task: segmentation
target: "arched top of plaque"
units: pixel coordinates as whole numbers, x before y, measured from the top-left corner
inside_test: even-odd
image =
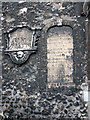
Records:
[[[31,54],[37,50],[36,41],[37,41],[36,30],[29,29],[28,27],[20,27],[22,28],[18,28],[12,31],[7,34],[7,38],[5,38],[6,40],[7,45],[6,43],[5,55],[6,54],[8,54],[13,62],[17,64],[21,64],[25,62],[29,58],[30,54]]]

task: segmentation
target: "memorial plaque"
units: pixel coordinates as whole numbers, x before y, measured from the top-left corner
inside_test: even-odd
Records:
[[[29,30],[25,28],[19,29],[21,28],[18,29],[10,34],[9,33],[10,37],[9,46],[9,50],[30,50],[28,49],[32,48],[32,41],[31,43],[32,39],[33,35],[32,37],[32,31]]]
[[[36,38],[35,40],[36,35],[35,37],[35,31],[33,31],[26,27],[20,27],[22,28],[18,28],[15,30],[11,31],[8,35],[6,43],[7,43],[5,53],[6,54],[10,55],[12,61],[17,64],[21,64],[25,62],[26,60],[27,62],[27,60],[32,53],[36,51],[37,47],[36,45],[35,47]]]
[[[67,84],[73,83],[73,58],[72,60],[73,52],[73,42],[72,29],[69,27],[54,27],[49,30],[47,42],[47,59],[48,65],[47,63],[48,71],[48,76],[47,78],[49,83],[57,83],[64,84],[69,83]]]

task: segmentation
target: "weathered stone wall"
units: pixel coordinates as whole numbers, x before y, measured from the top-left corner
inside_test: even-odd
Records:
[[[38,44],[37,42],[38,49],[35,54],[32,54],[27,61],[23,64],[19,65],[12,62],[10,57],[3,52],[3,71],[2,90],[3,94],[2,98],[3,108],[3,112],[4,116],[15,119],[27,118],[36,119],[44,119],[48,120],[49,119],[54,120],[52,119],[73,118],[88,118],[87,111],[87,102],[84,101],[83,96],[83,92],[85,84],[87,77],[87,52],[85,30],[85,16],[82,16],[82,3],[53,3],[48,2],[40,3],[26,2],[22,3],[14,2],[16,3],[10,2],[2,2],[2,11],[3,15],[2,20],[3,26],[2,30],[3,34],[3,38],[2,42],[5,50],[7,45],[6,41],[6,37],[10,32],[19,27],[21,28],[27,26],[32,29],[37,29],[37,34],[39,35],[38,40]],[[61,29],[62,26],[69,27],[72,29],[73,44],[71,43],[72,52],[72,56],[70,64],[71,64],[73,70],[71,79],[73,84],[62,84],[58,84],[49,85],[48,82],[48,66],[47,68],[48,63],[48,59],[47,55],[49,51],[48,50],[48,44],[47,42],[49,33],[49,29],[57,27]],[[63,69],[59,73],[65,72]],[[64,68],[67,69],[69,65]],[[69,31],[64,34],[65,36]],[[69,77],[67,76],[69,81]],[[55,33],[58,34],[58,32]]]

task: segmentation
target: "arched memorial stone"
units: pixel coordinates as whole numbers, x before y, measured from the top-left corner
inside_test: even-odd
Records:
[[[63,84],[72,84],[73,82],[73,41],[72,28],[67,26],[62,26],[64,27],[56,27],[50,28],[48,32],[47,47],[47,63],[48,73],[47,78],[49,83],[57,83],[62,85]]]

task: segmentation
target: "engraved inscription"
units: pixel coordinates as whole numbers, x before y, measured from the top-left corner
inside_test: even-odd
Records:
[[[14,32],[10,34],[9,45],[9,50],[21,50],[30,49],[32,46],[32,41],[31,43],[32,39],[32,32],[29,30],[25,28],[20,29],[20,28]]]
[[[47,78],[49,83],[58,83],[62,84],[73,83],[73,58],[72,60],[73,52],[73,44],[72,29],[68,27],[54,27],[56,28],[52,28],[49,30],[47,42],[47,59],[48,65],[47,63],[48,72],[48,76]]]

